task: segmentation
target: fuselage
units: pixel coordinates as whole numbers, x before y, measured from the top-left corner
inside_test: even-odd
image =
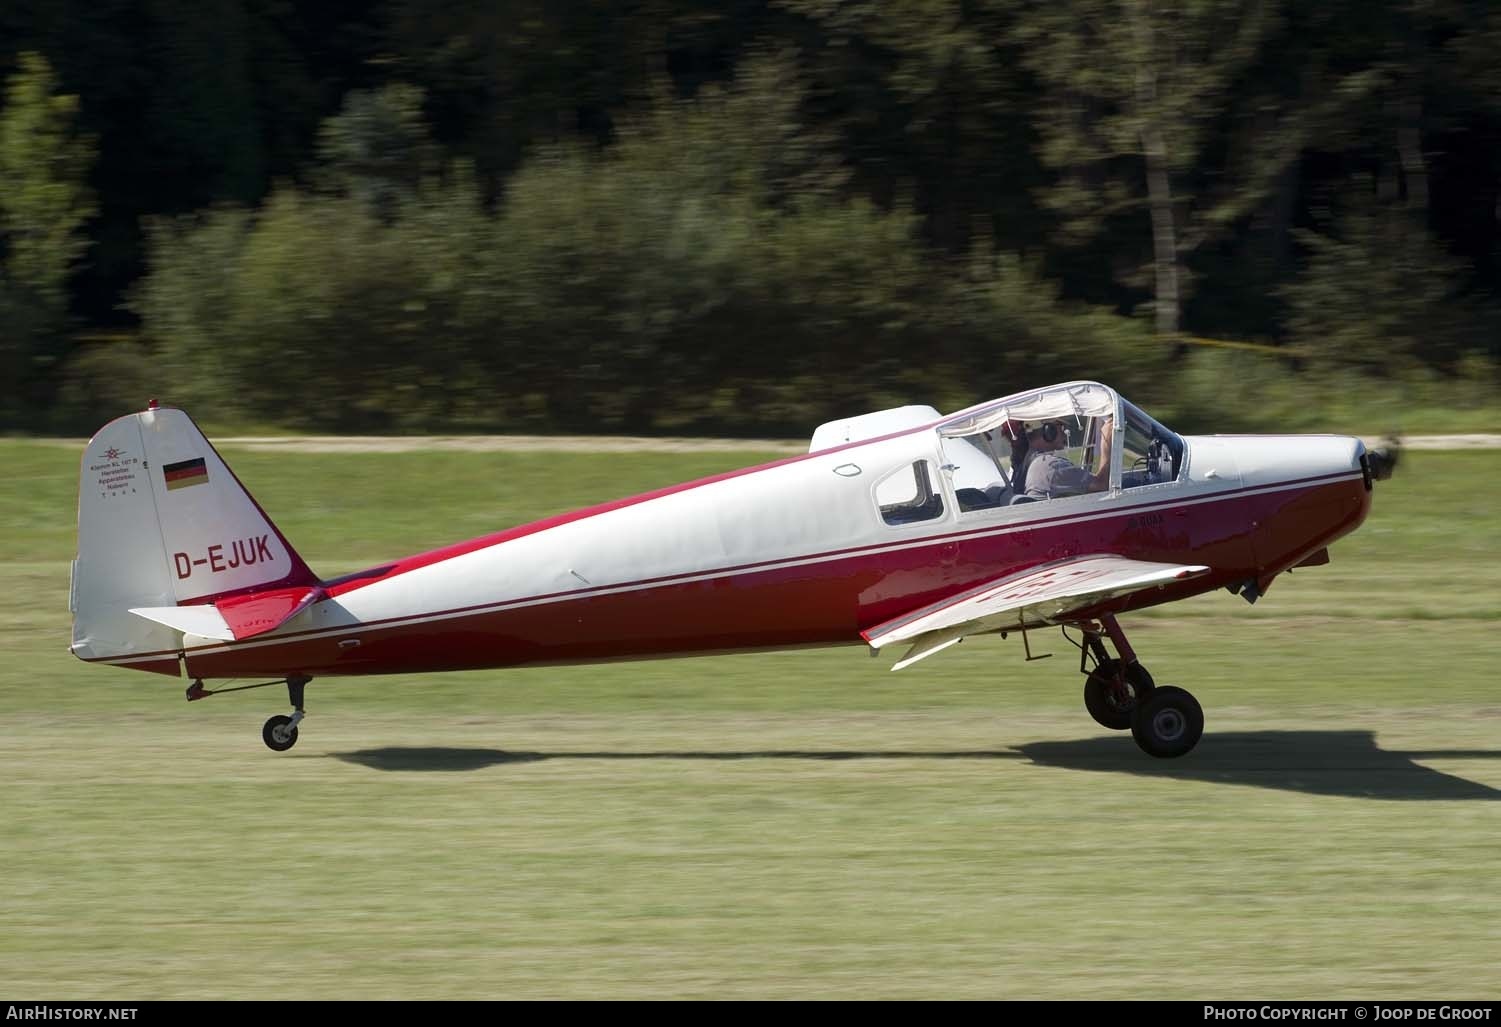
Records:
[[[1186,438],[1174,480],[1123,488],[1120,465],[1107,492],[964,510],[951,453],[937,425],[926,425],[563,515],[325,582],[327,596],[270,634],[234,643],[187,636],[183,648],[188,675],[202,678],[419,672],[858,643],[861,630],[1008,573],[1072,556],[1109,553],[1154,562],[1207,564],[1213,573],[1183,584],[1122,598],[1087,614],[1124,612],[1227,586],[1255,583],[1262,592],[1273,578],[1356,528],[1368,513],[1371,494],[1359,440],[1338,436],[1207,436]],[[893,518],[887,492],[915,465],[931,469],[931,490],[915,519]]]

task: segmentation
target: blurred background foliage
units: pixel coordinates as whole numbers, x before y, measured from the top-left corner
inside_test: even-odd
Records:
[[[1072,376],[1104,379],[1184,428],[1381,427],[1499,427],[1501,149],[1501,10],[1482,0],[1393,0],[1309,5],[1286,0],[645,0],[641,2],[400,0],[9,0],[0,10],[0,429],[82,432],[157,395],[214,424],[349,431],[555,430],[800,435],[825,418],[914,401],[949,407]],[[1258,350],[1197,345],[1204,338],[1257,342]]]

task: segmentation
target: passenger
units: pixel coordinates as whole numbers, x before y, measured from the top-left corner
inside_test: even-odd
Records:
[[[1105,489],[1109,485],[1111,444],[1113,436],[1113,420],[1107,417],[1100,428],[1099,451],[1099,466],[1093,471],[1076,466],[1060,452],[1068,445],[1067,430],[1062,422],[1049,420],[1028,431],[1029,450],[1027,454],[1023,478],[1026,495],[1039,499],[1078,495]]]

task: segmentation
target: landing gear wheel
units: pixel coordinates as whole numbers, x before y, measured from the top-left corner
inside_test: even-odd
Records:
[[[1132,713],[1131,726],[1133,737],[1140,748],[1149,755],[1160,758],[1175,758],[1186,754],[1194,748],[1202,735],[1204,723],[1202,708],[1190,692],[1174,686],[1163,686],[1154,689]]]
[[[270,749],[280,752],[287,751],[295,745],[298,735],[298,731],[290,716],[276,715],[268,719],[263,726],[263,741]]]
[[[1097,723],[1112,730],[1126,730],[1132,728],[1132,712],[1150,697],[1155,687],[1150,675],[1140,663],[1133,662],[1126,667],[1124,688],[1116,679],[1119,662],[1109,658],[1097,666],[1087,679],[1084,688],[1084,699],[1087,710]]]

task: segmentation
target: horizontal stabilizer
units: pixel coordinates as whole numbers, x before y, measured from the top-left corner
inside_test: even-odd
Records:
[[[183,606],[140,608],[130,608],[130,613],[181,632],[226,641],[233,640],[235,636],[219,611],[210,605],[191,605]]]
[[[272,631],[325,595],[321,586],[288,588],[248,594],[219,600],[212,605],[203,604],[172,607],[132,608],[131,613],[182,632],[225,641],[242,640]]]
[[[301,586],[254,593],[218,600],[213,604],[230,628],[236,641],[272,631],[327,594],[318,586]]]
[[[1154,563],[1107,555],[1093,555],[1054,562],[992,581],[864,631],[861,636],[876,650],[897,642],[913,642],[911,651],[892,668],[897,670],[949,646],[968,635],[1019,628],[1027,624],[1061,621],[1070,613],[1136,592],[1192,579],[1210,572],[1207,566]]]

